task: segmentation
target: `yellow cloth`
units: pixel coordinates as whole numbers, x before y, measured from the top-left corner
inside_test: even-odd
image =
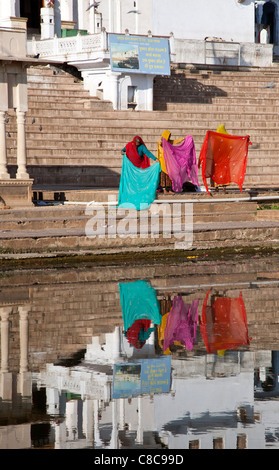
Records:
[[[226,130],[224,125],[222,124],[223,125],[218,125],[216,132],[219,133],[228,134],[228,132]]]
[[[172,145],[177,145],[183,141],[184,139],[185,138],[181,138],[174,140],[170,140],[171,132],[167,130],[166,130],[162,133],[161,138],[157,143],[157,157],[160,163],[162,171],[167,174],[167,173],[164,156],[162,142],[162,138],[164,138]]]
[[[159,347],[163,349],[164,336],[165,332],[166,325],[168,316],[170,312],[168,312],[162,316],[161,324],[157,327],[158,335],[158,341]],[[172,354],[171,353],[169,346],[163,353],[163,354],[168,355]],[[175,340],[173,344],[179,346],[185,346],[180,342]]]

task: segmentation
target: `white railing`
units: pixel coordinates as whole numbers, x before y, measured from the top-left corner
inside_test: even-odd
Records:
[[[273,61],[273,44],[240,43],[221,41],[191,40],[174,38],[171,34],[169,39],[171,59],[172,63],[192,63],[216,65],[258,66],[267,67],[271,66]],[[42,40],[38,41],[34,39],[27,41],[27,54],[30,56],[35,56],[39,54],[41,58],[47,58],[67,61],[77,58],[96,59],[96,52],[105,54],[108,53],[108,33],[103,31],[95,34],[81,35],[79,32],[77,36],[72,37],[58,38],[57,36],[52,39]],[[102,58],[99,54],[98,58]]]
[[[100,32],[102,33],[83,35],[78,32],[77,36],[59,38],[56,36],[52,39],[42,40],[38,41],[34,39],[27,41],[27,54],[31,56],[35,56],[39,54],[41,58],[56,58],[61,59],[78,54],[86,53],[88,54],[101,51],[105,52],[108,48],[107,32]]]

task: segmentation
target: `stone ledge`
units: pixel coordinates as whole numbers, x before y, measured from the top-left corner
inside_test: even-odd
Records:
[[[33,179],[4,179],[0,180],[0,207],[20,208],[33,206],[32,199],[32,191]]]

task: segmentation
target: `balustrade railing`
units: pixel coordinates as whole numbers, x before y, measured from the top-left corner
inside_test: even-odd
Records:
[[[27,41],[27,54],[31,56],[35,56],[39,54],[41,58],[46,57],[57,57],[61,58],[66,56],[84,53],[92,53],[101,51],[105,52],[108,48],[108,40],[106,31],[101,33],[84,35],[78,33],[77,36],[59,38],[56,36],[52,39],[42,40],[38,41],[34,39]]]

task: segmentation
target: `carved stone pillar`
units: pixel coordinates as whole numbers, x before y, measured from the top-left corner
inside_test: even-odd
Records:
[[[28,354],[29,338],[28,317],[30,306],[28,305],[18,306],[19,318],[19,323],[20,347],[20,354],[18,382],[18,392],[24,397],[31,397],[32,393],[32,383],[31,372],[28,371]]]
[[[9,316],[11,312],[11,307],[1,307],[0,309],[1,325],[1,371],[2,373],[10,371],[9,370]]]
[[[20,340],[20,372],[26,372],[28,369],[28,347],[29,341],[28,334],[29,336],[28,327],[28,316],[30,307],[26,305],[22,306],[18,306],[19,316]]]
[[[6,134],[5,117],[5,113],[4,111],[0,111],[0,179],[7,179],[11,178],[7,170],[7,159],[6,140]]]
[[[29,176],[27,172],[26,166],[27,162],[26,147],[25,121],[25,112],[17,110],[17,162],[18,168],[16,176],[17,179],[29,179]]]
[[[0,397],[4,400],[12,400],[12,373],[9,372],[9,316],[12,310],[12,307],[0,307],[1,332],[1,355],[0,378]]]

